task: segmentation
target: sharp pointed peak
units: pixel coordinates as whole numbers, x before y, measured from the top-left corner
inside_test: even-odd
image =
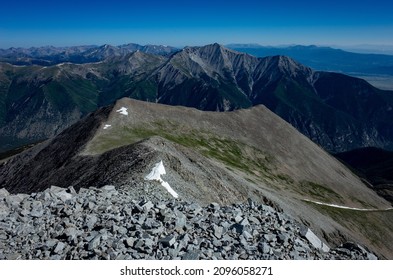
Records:
[[[191,53],[195,52],[204,53],[219,53],[217,52],[226,53],[231,53],[240,54],[242,53],[228,48],[218,43],[213,43],[211,44],[210,44],[202,46],[188,46],[183,49],[186,53]]]

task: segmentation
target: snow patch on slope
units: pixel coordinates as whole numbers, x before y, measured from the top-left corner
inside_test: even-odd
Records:
[[[311,200],[307,199],[302,199],[305,201],[320,205],[328,206],[336,208],[346,209],[358,211],[381,211],[381,209],[375,209],[359,208],[349,207],[340,205],[325,203]],[[385,208],[387,209],[382,209],[382,211],[386,211],[393,210],[393,208]]]
[[[103,128],[105,130],[109,128],[110,127],[112,126],[109,124],[105,124]]]
[[[169,183],[166,182],[162,180],[161,175],[167,174],[166,173],[162,160],[159,163],[155,164],[155,165],[152,170],[145,178],[145,180],[152,180],[159,181],[164,188],[175,198],[178,198],[178,194],[170,187]]]
[[[128,111],[126,110],[129,110],[125,107],[121,107],[120,109],[115,112],[117,112],[124,115],[128,115]]]

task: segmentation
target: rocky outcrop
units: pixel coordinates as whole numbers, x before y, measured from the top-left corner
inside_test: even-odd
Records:
[[[257,204],[249,199],[247,203],[240,203],[225,207],[215,203],[205,206],[180,200],[170,200],[137,198],[131,189],[118,189],[113,186],[105,186],[100,189],[92,188],[81,188],[78,193],[71,187],[64,189],[53,186],[45,191],[28,195],[11,195],[4,189],[0,189],[0,259],[148,259],[180,259],[187,260],[210,259],[372,259],[377,257],[360,246],[350,242],[328,251],[316,244],[317,237],[308,229],[306,235],[301,233],[301,225],[284,213],[267,205]]]

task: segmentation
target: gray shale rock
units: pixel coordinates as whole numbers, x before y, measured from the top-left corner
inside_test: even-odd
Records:
[[[65,189],[54,186],[41,193],[26,195],[11,195],[4,189],[0,189],[0,259],[170,259],[196,260],[201,259],[326,259],[375,259],[376,256],[359,245],[352,243],[346,243],[329,251],[326,245],[309,229],[303,226],[299,232],[299,223],[282,213],[267,205],[259,205],[251,200],[231,206],[224,206],[214,203],[204,206],[179,200],[166,200],[136,197],[131,188],[118,188],[108,185],[101,188],[83,188],[77,193],[73,187]]]
[[[0,202],[1,200],[2,199],[10,195],[8,191],[4,188],[1,188],[0,191]]]

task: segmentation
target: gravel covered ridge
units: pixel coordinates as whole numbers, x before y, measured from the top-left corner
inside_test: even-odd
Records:
[[[131,189],[117,189],[113,186],[105,186],[101,188],[80,189],[78,193],[72,187],[64,189],[53,186],[41,193],[11,195],[4,189],[0,189],[0,259],[184,259],[342,259],[372,259],[376,257],[357,244],[347,243],[326,253],[317,249],[309,242],[305,233],[307,229],[283,213],[267,205],[257,205],[253,201],[225,206],[214,203],[204,206],[195,203],[171,199],[164,200],[156,199],[136,198]]]

